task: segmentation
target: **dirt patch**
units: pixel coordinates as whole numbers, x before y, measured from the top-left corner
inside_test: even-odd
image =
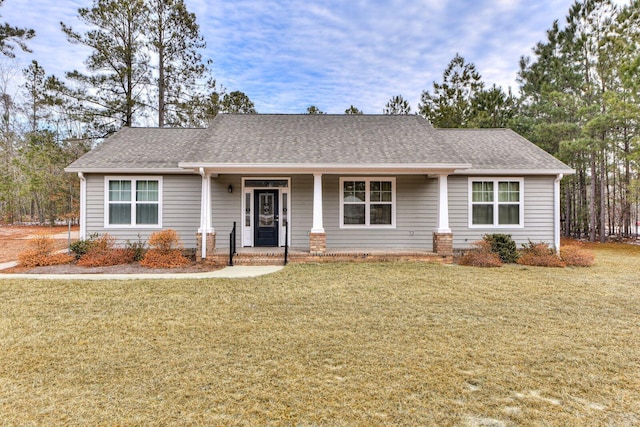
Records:
[[[57,235],[61,238],[54,239],[55,250],[60,250],[68,247],[68,241],[66,237],[62,238],[62,234],[68,233],[68,226],[57,226],[53,227],[49,226],[0,225],[0,263],[14,261],[18,259],[18,254],[26,249],[28,239],[34,235],[45,233],[52,235]],[[78,226],[72,227],[72,232],[77,232]]]

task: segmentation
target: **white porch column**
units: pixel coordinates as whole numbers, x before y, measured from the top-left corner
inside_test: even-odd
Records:
[[[313,226],[310,233],[324,233],[325,231],[323,227],[323,213],[322,180],[322,173],[314,173],[314,187],[313,210]]]
[[[449,226],[448,201],[448,181],[447,179],[448,175],[444,174],[440,174],[438,177],[438,182],[439,186],[438,197],[437,226],[435,233],[451,233],[451,230]]]
[[[200,226],[198,232],[200,235],[201,240],[200,244],[201,252],[200,256],[204,260],[207,256],[207,249],[209,245],[215,245],[215,240],[213,240],[211,236],[215,236],[215,232],[212,226],[211,213],[211,174],[205,173],[203,168],[199,168],[199,172],[202,178],[201,185],[201,211]]]

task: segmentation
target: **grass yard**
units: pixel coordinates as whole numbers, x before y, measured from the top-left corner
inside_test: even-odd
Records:
[[[404,263],[293,265],[275,274],[254,279],[193,281],[57,282],[0,280],[0,425],[302,425],[460,425],[479,426],[544,425],[640,425],[640,247],[608,245],[597,248],[595,267],[558,269],[512,266],[494,269]]]

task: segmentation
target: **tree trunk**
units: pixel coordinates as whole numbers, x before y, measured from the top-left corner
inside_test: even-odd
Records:
[[[596,184],[597,176],[595,155],[593,152],[591,155],[591,163],[590,167],[591,175],[590,189],[589,212],[589,242],[595,242],[596,238],[597,217],[596,216],[596,195],[597,185]]]

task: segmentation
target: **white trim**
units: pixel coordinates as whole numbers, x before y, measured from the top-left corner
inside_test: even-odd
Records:
[[[104,229],[162,229],[163,207],[163,176],[157,176],[135,175],[119,176],[104,176]],[[158,181],[158,224],[141,224],[139,225],[135,223],[136,211],[133,207],[137,205],[135,198],[137,181]],[[127,181],[131,181],[131,193],[132,199],[130,202],[132,206],[131,213],[131,224],[109,224],[109,182],[118,180]]]
[[[396,198],[396,177],[357,177],[345,176],[339,178],[339,213],[340,217],[339,224],[341,229],[392,229],[396,228],[396,213],[397,209]],[[344,181],[363,181],[366,183],[365,196],[365,225],[351,224],[344,224]],[[370,181],[380,181],[391,182],[392,186],[391,217],[391,224],[368,224],[370,217],[370,207],[372,203],[370,200]]]
[[[449,224],[448,201],[448,177],[446,174],[438,175],[438,185],[439,189],[438,194],[437,227],[435,230],[436,233],[452,233]]]
[[[516,175],[520,176],[527,175],[545,175],[570,174],[575,174],[575,170],[570,168],[564,169],[475,169],[471,168],[466,170],[457,170],[452,174],[461,175],[477,175],[506,176],[511,176]]]
[[[558,174],[554,182],[554,246],[558,255],[560,252],[560,206],[561,202],[560,197],[560,182],[563,178],[563,174]]]
[[[65,168],[64,171],[71,173],[82,172],[86,174],[121,174],[132,175],[155,174],[161,174],[165,175],[174,174],[179,174],[183,175],[188,174],[198,174],[198,168],[193,169],[193,170],[181,168],[106,168],[77,168],[74,167],[70,168]]]
[[[78,176],[80,180],[80,195],[79,206],[80,210],[79,215],[79,227],[80,225],[79,234],[79,240],[86,240],[86,232],[87,226],[86,222],[87,218],[86,211],[86,207],[87,185],[86,178],[82,172],[78,172]]]
[[[266,163],[262,164],[250,163],[243,164],[237,163],[206,163],[182,162],[178,166],[188,169],[198,170],[201,166],[209,171],[217,173],[244,174],[306,174],[310,173],[337,174],[378,174],[382,171],[390,175],[413,175],[418,174],[425,175],[434,173],[438,174],[443,173],[450,174],[457,170],[462,170],[470,168],[472,164],[445,163],[441,164],[437,163],[431,164],[409,163],[405,164],[399,163],[388,164],[384,163],[366,164],[337,164],[321,163],[317,164],[311,163],[288,163],[276,164]]]
[[[477,176],[473,177],[468,177],[468,227],[474,229],[520,229],[524,228],[524,212],[525,208],[524,201],[525,189],[523,177],[488,177]],[[472,186],[473,182],[492,182],[494,195],[492,203],[494,207],[493,212],[493,224],[473,224],[473,203]],[[519,224],[499,224],[499,207],[500,203],[498,198],[499,182],[519,182]]]
[[[265,177],[259,176],[246,176],[241,178],[242,185],[241,194],[241,215],[240,219],[241,229],[241,242],[244,247],[254,247],[254,190],[278,190],[278,216],[279,220],[278,227],[278,246],[283,248],[285,239],[285,231],[282,220],[284,207],[282,203],[282,194],[287,193],[287,216],[289,224],[289,235],[288,244],[291,245],[292,234],[291,231],[292,216],[291,203],[291,177],[275,176],[269,176]],[[251,181],[255,180],[260,181],[287,181],[287,187],[246,187],[244,183],[248,180]],[[250,194],[249,208],[250,220],[250,227],[246,226],[245,218],[246,212],[246,194]]]
[[[322,174],[315,171],[313,175],[314,179],[313,206],[313,219],[311,233],[325,233],[323,225],[323,201]]]

